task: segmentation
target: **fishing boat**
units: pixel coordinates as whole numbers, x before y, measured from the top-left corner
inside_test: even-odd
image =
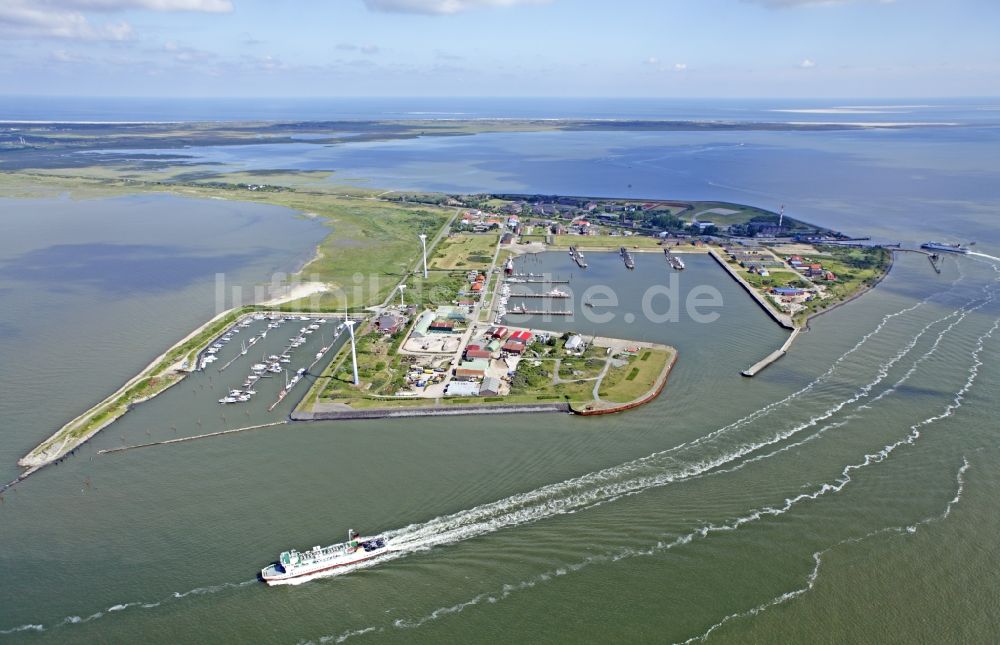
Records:
[[[285,551],[280,554],[278,561],[261,570],[260,577],[269,586],[274,585],[287,584],[298,579],[380,557],[390,552],[388,548],[388,539],[380,536],[362,537],[352,529],[348,534],[348,541],[324,547],[316,546],[304,552],[293,550]]]

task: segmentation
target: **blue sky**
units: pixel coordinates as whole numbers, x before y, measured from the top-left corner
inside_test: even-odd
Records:
[[[0,0],[0,94],[111,96],[555,96],[750,97],[911,97],[992,95],[1000,88],[1000,2],[994,0],[515,0]]]

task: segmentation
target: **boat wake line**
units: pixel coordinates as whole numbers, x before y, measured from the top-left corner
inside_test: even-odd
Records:
[[[48,625],[32,623],[22,625],[0,631],[0,635],[8,635],[21,632],[45,632],[55,628],[89,623],[115,613],[131,609],[153,609],[165,604],[191,596],[203,596],[239,588],[258,583],[257,578],[238,583],[226,583],[196,588],[185,592],[176,592],[158,601],[140,601],[116,604],[105,609],[86,616],[72,615],[66,617],[60,621]]]
[[[956,315],[963,320],[972,308],[971,302],[954,312],[925,326],[905,348],[880,366],[876,378],[848,397],[805,421],[754,440],[744,440],[734,446],[722,447],[716,454],[684,460],[676,448],[636,460],[445,516],[384,533],[395,550],[413,551],[462,540],[555,515],[571,513],[628,495],[694,478],[738,461],[761,449],[786,440],[838,414],[847,406],[867,396],[876,385],[886,378],[890,368],[907,355],[931,326]],[[708,440],[721,437],[720,433],[733,425],[682,446],[688,448],[703,447]],[[974,308],[980,307],[993,300],[992,294]],[[942,337],[952,329],[953,325],[941,333]]]
[[[393,559],[442,544],[456,542],[511,526],[532,522],[559,514],[572,513],[631,494],[706,474],[775,442],[773,436],[764,442],[743,443],[736,450],[708,459],[686,463],[680,462],[675,455],[683,449],[700,446],[713,439],[727,435],[765,416],[782,405],[804,395],[831,376],[846,359],[898,318],[926,304],[926,300],[884,316],[876,327],[836,360],[825,373],[798,391],[703,437],[634,461],[453,514],[385,533],[395,551],[378,561]],[[227,583],[174,594],[157,602],[137,602],[120,604],[85,617],[71,616],[49,626],[30,624],[0,631],[0,635],[24,631],[42,631],[63,625],[82,624],[131,608],[151,609],[186,597],[217,593],[254,584],[256,579],[238,583]],[[929,353],[935,351],[942,337],[969,314],[993,299],[994,294],[975,306],[971,300],[952,312],[926,325],[894,356],[880,365],[876,380],[862,388],[864,397],[887,376],[890,369],[911,351],[923,335],[935,325],[957,317],[938,337]],[[733,530],[748,521],[770,514],[783,514],[786,509],[761,509],[753,519],[740,518],[733,527],[709,525],[692,534],[680,544],[718,530]],[[830,417],[850,403],[836,405],[834,412],[792,428],[793,433],[782,432],[783,440]],[[335,572],[345,573],[370,566],[374,563],[361,563]],[[629,555],[616,554],[603,557],[597,556],[593,561],[612,561]],[[573,570],[573,565],[565,565],[563,573],[555,572],[554,577]],[[817,496],[837,491],[832,487],[819,492]],[[917,359],[909,374],[927,357]],[[848,401],[855,402],[860,398],[856,392]],[[659,471],[639,478],[651,468]],[[792,501],[793,506],[806,498],[801,496]],[[659,543],[655,549],[672,548]],[[314,577],[329,577],[328,572]]]
[[[860,543],[876,537],[889,534],[904,535],[914,535],[921,527],[946,520],[950,515],[954,506],[959,503],[964,492],[965,482],[965,474],[970,467],[968,460],[964,457],[956,476],[957,486],[955,495],[949,500],[941,513],[923,519],[908,525],[888,527],[875,530],[861,536],[844,539],[827,548],[812,554],[814,566],[806,577],[804,586],[782,594],[770,600],[745,611],[730,614],[711,626],[703,633],[681,642],[680,645],[689,645],[695,642],[704,642],[711,634],[725,625],[736,620],[754,617],[772,608],[786,603],[806,594],[814,589],[817,583],[824,556],[834,550],[846,545]]]
[[[716,531],[735,531],[741,526],[758,519],[782,514],[776,511],[771,513],[755,512],[722,525],[707,525],[667,543],[660,543],[644,550],[630,549],[611,554],[595,555],[575,563],[562,565],[519,582],[503,584],[498,590],[483,593],[453,605],[438,608],[420,617],[411,619],[398,619],[387,625],[350,629],[339,634],[322,636],[314,641],[300,641],[299,645],[342,643],[355,637],[373,633],[383,633],[389,630],[406,630],[418,628],[426,624],[461,612],[477,605],[497,604],[515,594],[572,574],[593,565],[612,563],[634,557],[648,556],[693,542],[695,538],[703,538]],[[756,616],[773,607],[790,601],[811,591],[817,582],[822,557],[834,549],[849,544],[859,543],[881,535],[891,534],[906,535],[915,534],[921,527],[947,519],[962,497],[965,485],[965,473],[971,468],[965,457],[956,475],[957,490],[942,512],[906,525],[878,529],[861,536],[844,539],[822,550],[813,553],[814,567],[806,577],[806,583],[803,587],[780,595],[751,609],[727,615],[702,633],[682,641],[681,645],[706,640],[708,636],[726,624],[739,619]]]
[[[499,592],[485,592],[463,602],[436,610],[417,619],[398,619],[388,625],[349,630],[338,635],[325,636],[318,639],[320,643],[340,643],[356,636],[393,629],[412,629],[447,616],[459,613],[469,607],[485,603],[494,604],[519,591],[526,590],[597,563],[608,563],[635,557],[649,556],[687,544],[716,532],[733,531],[764,518],[784,515],[798,504],[840,492],[853,481],[852,473],[885,462],[899,448],[915,444],[920,438],[922,429],[951,416],[962,406],[965,398],[977,379],[983,362],[981,356],[987,342],[1000,326],[999,317],[986,332],[979,336],[971,354],[972,360],[964,383],[941,412],[912,424],[904,437],[886,445],[878,451],[865,454],[861,460],[844,467],[839,477],[832,482],[824,483],[810,492],[787,498],[782,505],[758,508],[723,524],[708,524],[667,542],[661,541],[647,549],[625,548],[613,554],[597,555],[576,563],[562,566],[519,583],[504,585]],[[964,457],[957,474],[958,490],[942,513],[905,526],[879,529],[858,537],[846,539],[813,554],[815,565],[806,579],[806,585],[745,611],[728,615],[701,634],[683,642],[688,643],[706,639],[711,633],[731,621],[760,614],[770,608],[794,599],[813,589],[818,578],[823,556],[832,550],[849,543],[858,543],[886,533],[913,534],[922,526],[949,518],[953,507],[960,501],[964,488],[964,476],[970,465]]]
[[[993,256],[988,254],[978,252],[970,251],[967,255],[980,257],[985,258],[992,261],[1000,262],[1000,257]]]

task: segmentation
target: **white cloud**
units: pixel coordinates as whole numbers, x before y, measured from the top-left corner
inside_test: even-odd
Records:
[[[95,24],[82,12],[98,12],[107,13],[130,10],[214,12],[227,12],[233,9],[231,0],[1,0],[0,5],[0,36],[13,39],[44,38],[121,41],[131,39],[133,35],[132,27],[124,21]]]
[[[674,70],[680,72],[686,71],[688,67],[686,63],[675,63],[673,67]]]
[[[660,61],[657,57],[647,57],[649,58],[645,59],[644,64],[648,65],[652,65],[654,66],[659,65]]]
[[[0,6],[0,36],[11,38],[46,38],[104,40],[126,40],[132,36],[132,28],[128,23],[123,22],[94,25],[83,14],[74,11],[52,10],[26,0],[5,0]]]
[[[812,59],[806,58],[798,66],[803,69],[808,69],[816,67],[816,63]]]
[[[473,9],[497,7],[506,7],[529,4],[543,4],[551,0],[364,0],[365,5],[371,10],[387,12],[410,13],[434,15],[450,15]]]

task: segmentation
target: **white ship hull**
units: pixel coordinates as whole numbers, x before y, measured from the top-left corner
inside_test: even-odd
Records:
[[[336,570],[345,568],[385,556],[390,552],[385,539],[377,537],[359,538],[349,543],[339,544],[324,548],[316,547],[304,553],[294,551],[282,553],[280,560],[261,571],[261,579],[270,586],[286,584],[297,584],[314,578],[333,574]]]

